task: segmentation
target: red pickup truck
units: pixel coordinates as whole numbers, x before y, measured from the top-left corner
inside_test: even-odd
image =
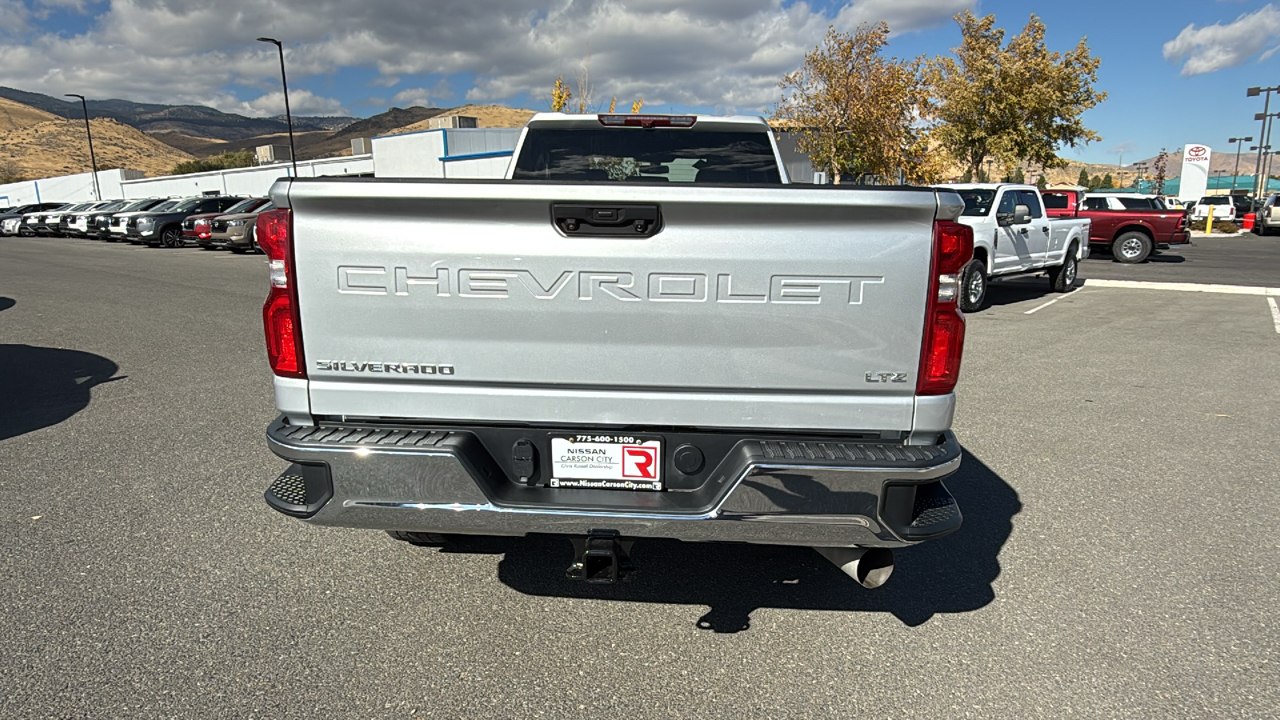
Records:
[[[1051,217],[1078,217],[1093,220],[1089,241],[1091,245],[1107,247],[1116,261],[1123,263],[1138,263],[1144,261],[1156,248],[1191,242],[1184,210],[1140,209],[1125,206],[1116,198],[1100,195],[1086,197],[1077,190],[1047,190],[1042,193],[1047,215]]]

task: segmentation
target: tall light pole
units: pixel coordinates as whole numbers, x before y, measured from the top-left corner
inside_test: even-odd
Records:
[[[1256,97],[1265,93],[1264,110],[1262,116],[1255,116],[1255,120],[1263,121],[1262,130],[1259,136],[1259,142],[1264,145],[1270,143],[1263,138],[1267,137],[1270,93],[1280,91],[1280,86],[1263,88],[1259,87],[1252,87],[1247,89],[1247,97]],[[1260,151],[1256,159],[1254,188],[1255,200],[1259,196],[1258,183],[1259,177],[1262,167],[1262,156]]]
[[[1251,142],[1255,139],[1251,136],[1246,137],[1236,138],[1234,137],[1229,139],[1229,143],[1233,143],[1237,144],[1237,148],[1235,164],[1235,168],[1233,172],[1233,181],[1230,193],[1234,194],[1236,187],[1238,175],[1240,156],[1243,142]]]
[[[101,193],[97,176],[96,157],[94,152],[87,108],[87,101],[83,95],[75,94],[64,94],[64,96],[78,98],[81,100],[85,120],[86,132],[91,159],[92,175],[95,200],[102,201]]]
[[[259,37],[258,41],[274,44],[277,48],[279,54],[284,102],[285,106],[289,137],[293,175],[294,177],[298,176],[296,161],[296,153],[291,115],[289,103],[283,50],[281,41],[273,38]]]
[[[1274,117],[1280,117],[1280,112],[1277,113],[1265,113],[1256,115],[1255,118],[1264,121],[1266,130],[1262,145],[1263,152],[1260,152],[1261,165],[1260,169],[1261,181],[1260,188],[1255,196],[1255,200],[1266,192],[1271,162],[1271,135],[1274,125]]]

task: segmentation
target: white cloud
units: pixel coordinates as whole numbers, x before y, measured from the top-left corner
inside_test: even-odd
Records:
[[[249,101],[240,101],[230,94],[218,93],[199,103],[224,111],[254,117],[271,117],[284,115],[285,111],[282,91],[276,90]],[[289,94],[290,110],[295,115],[351,115],[339,100],[315,95],[307,90],[292,89]]]
[[[27,29],[20,43],[0,43],[0,84],[53,94],[91,90],[94,97],[119,97],[152,102],[200,102],[215,97],[220,108],[266,115],[278,74],[275,48],[252,41],[263,34],[284,40],[290,80],[332,73],[345,67],[371,68],[380,75],[373,86],[392,87],[404,76],[473,75],[474,85],[442,93],[438,88],[402,90],[408,102],[459,96],[478,101],[502,101],[525,92],[541,97],[558,74],[572,79],[590,49],[590,68],[598,99],[617,95],[622,102],[643,96],[650,106],[672,103],[734,109],[764,109],[778,99],[777,79],[797,66],[831,23],[848,30],[861,21],[887,20],[896,33],[940,24],[976,0],[849,0],[835,11],[824,11],[803,0],[531,0],[435,0],[429,3],[377,0],[347,1],[263,0],[115,0],[95,18],[92,30],[74,37]],[[294,112],[336,112],[335,99],[291,91]],[[259,88],[266,95],[244,103],[225,94],[232,84]],[[156,42],[156,38],[181,38],[181,42]]]
[[[1241,15],[1233,22],[1226,24],[1219,23],[1202,27],[1188,25],[1173,39],[1163,45],[1163,54],[1166,60],[1173,62],[1185,61],[1181,71],[1181,75],[1190,76],[1214,72],[1243,64],[1251,58],[1260,55],[1260,60],[1264,60],[1276,51],[1276,39],[1280,32],[1280,10],[1273,4],[1269,4],[1254,12]]]
[[[392,99],[391,104],[395,106],[411,107],[415,106],[422,107],[433,107],[430,103],[430,93],[424,88],[410,88],[398,92]]]

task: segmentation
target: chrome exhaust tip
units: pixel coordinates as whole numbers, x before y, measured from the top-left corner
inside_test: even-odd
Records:
[[[816,551],[835,565],[865,588],[874,589],[883,586],[891,576],[894,565],[893,551],[885,548],[866,548],[816,547]]]

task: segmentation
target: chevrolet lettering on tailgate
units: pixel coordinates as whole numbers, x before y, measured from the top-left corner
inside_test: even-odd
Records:
[[[713,277],[700,273],[651,273],[639,280],[632,272],[563,271],[554,277],[541,278],[528,270],[506,269],[460,269],[455,271],[439,266],[431,275],[413,275],[407,267],[338,266],[338,292],[346,294],[388,295],[406,296],[424,292],[440,297],[485,298],[506,299],[518,294],[538,300],[553,300],[562,295],[571,296],[575,291],[563,292],[572,284],[580,301],[606,297],[621,301],[686,302],[814,304],[826,301],[862,305],[867,286],[884,284],[883,276],[826,276],[779,275],[751,280],[736,280],[730,273],[719,273]]]

